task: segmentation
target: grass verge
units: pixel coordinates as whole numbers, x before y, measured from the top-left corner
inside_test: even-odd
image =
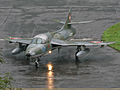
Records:
[[[106,30],[104,32],[102,36],[102,40],[107,42],[111,42],[112,41],[113,42],[114,41],[117,43],[110,45],[109,46],[115,49],[120,51],[120,23],[118,23],[112,26]]]

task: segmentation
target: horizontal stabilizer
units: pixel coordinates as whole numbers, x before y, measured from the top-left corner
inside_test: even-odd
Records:
[[[75,22],[67,23],[70,24],[85,24],[94,22],[96,20],[89,20],[91,21],[87,21]]]
[[[75,22],[71,22],[67,24],[84,24],[91,23],[97,20],[89,20],[91,21],[87,21]],[[56,20],[56,22],[63,24],[65,24],[65,22],[64,21]]]

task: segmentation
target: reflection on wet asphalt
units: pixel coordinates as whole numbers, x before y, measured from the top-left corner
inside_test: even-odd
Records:
[[[48,88],[50,89],[54,88],[54,73],[52,71],[48,71],[47,78],[48,76]]]
[[[6,63],[0,65],[0,72],[2,73],[6,72],[10,72],[14,79],[13,83],[14,87],[33,88],[40,88],[38,87],[45,88],[43,87],[50,88],[71,88],[88,87],[86,88],[95,87],[120,87],[120,62],[119,57],[120,59],[120,53],[109,47],[99,48],[100,47],[91,48],[90,52],[87,56],[80,59],[83,63],[75,62],[74,54],[77,47],[62,48],[59,56],[56,49],[52,54],[41,58],[40,65],[39,69],[36,70],[33,62],[29,63],[24,55],[24,52],[18,55],[14,56],[11,53],[12,49],[14,49],[17,44],[10,44],[7,42],[0,41],[0,48],[2,49],[3,53]],[[9,36],[27,37],[31,37],[39,33],[54,31],[60,28],[61,24],[55,22],[56,19],[64,21],[65,17],[68,11],[69,7],[73,7],[72,10],[72,17],[73,21],[78,21],[89,20],[93,19],[109,17],[114,18],[120,18],[120,9],[119,4],[120,4],[119,0],[51,0],[53,1],[47,0],[0,0],[0,38],[5,38]],[[103,32],[105,30],[112,25],[120,21],[119,19],[111,19],[109,20],[103,20],[88,24],[73,25],[77,32],[74,38],[94,38],[100,40]],[[46,65],[49,63],[50,61],[54,69],[51,71],[49,71]]]

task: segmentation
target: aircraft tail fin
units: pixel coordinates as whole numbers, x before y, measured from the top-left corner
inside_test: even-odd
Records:
[[[61,21],[56,21],[63,24],[64,24],[63,28],[68,29],[70,29],[72,24],[85,24],[95,22],[97,20],[84,21],[76,22],[72,22],[71,19],[71,9],[69,9],[69,12],[67,18],[65,22]]]
[[[64,24],[63,28],[67,28],[65,29],[70,28],[71,28],[71,9],[70,7],[69,12],[67,18]]]

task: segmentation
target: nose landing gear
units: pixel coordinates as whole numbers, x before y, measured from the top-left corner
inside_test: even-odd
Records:
[[[39,65],[40,60],[39,56],[38,58],[35,58],[27,57],[27,60],[30,64],[30,61],[33,61],[35,63],[35,67],[38,68],[39,68],[40,64]]]
[[[40,59],[38,58],[36,58],[35,63],[35,67],[38,68],[39,68],[40,64],[39,63]]]

